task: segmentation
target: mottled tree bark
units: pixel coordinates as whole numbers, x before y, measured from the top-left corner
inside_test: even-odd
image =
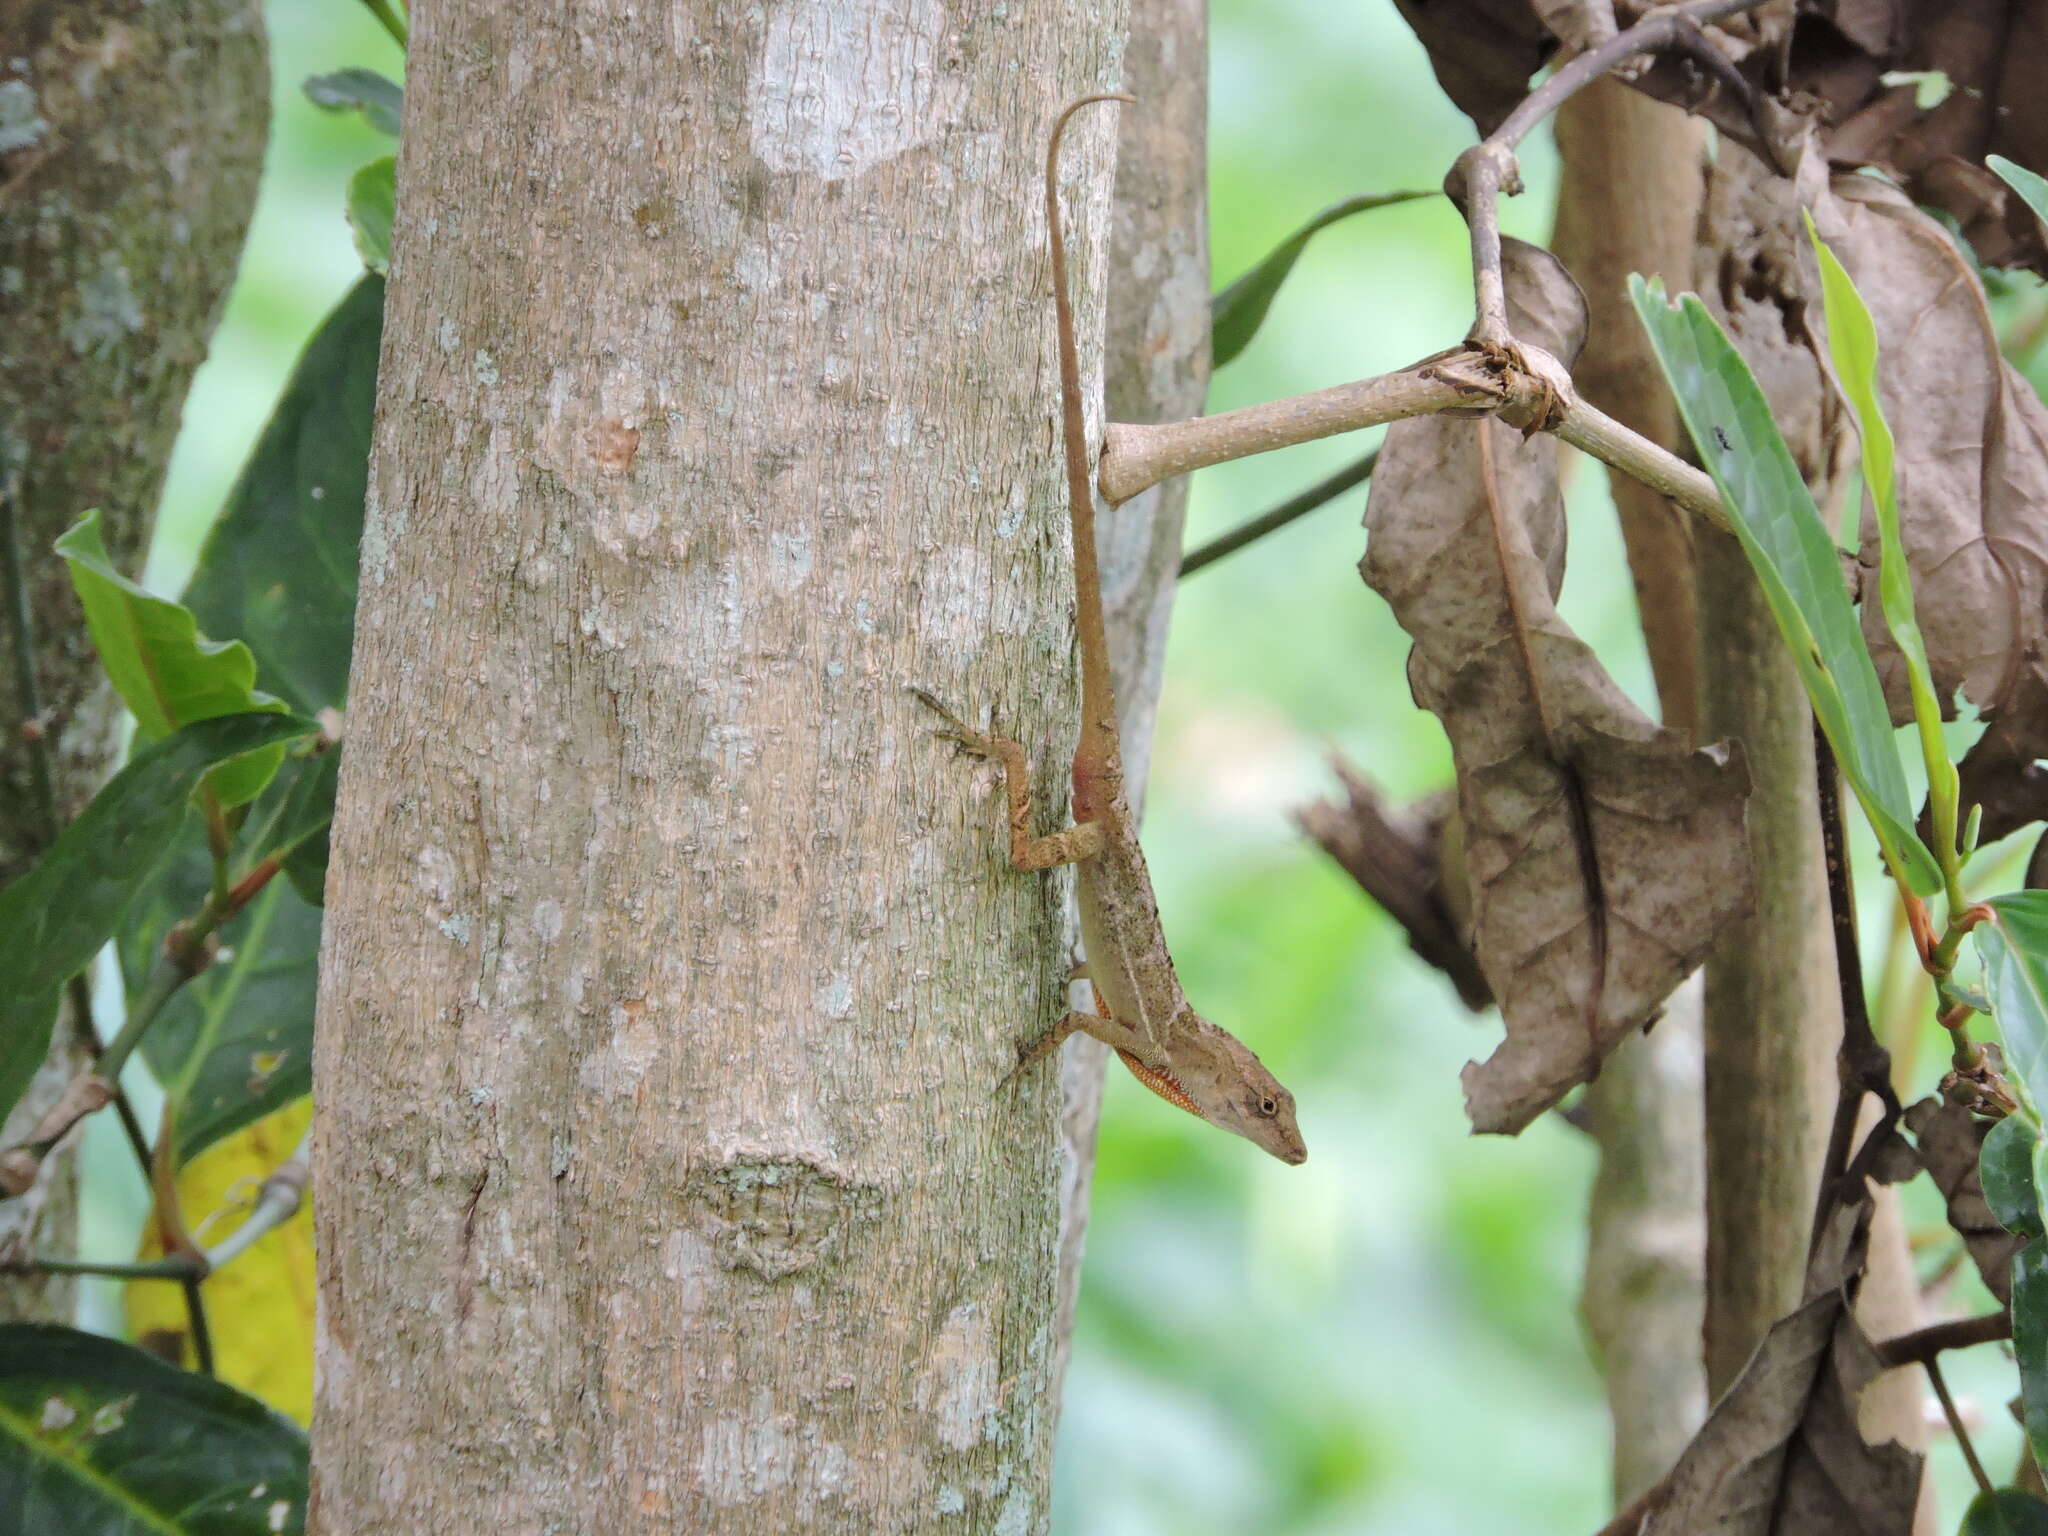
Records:
[[[1203,408],[1209,375],[1209,273],[1207,207],[1207,0],[1132,0],[1123,86],[1138,102],[1121,109],[1104,362],[1106,415],[1116,421],[1151,422],[1195,416]],[[1134,798],[1142,804],[1191,481],[1182,476],[1113,509],[1098,509],[1098,548],[1126,768]],[[1096,1131],[1107,1046],[1078,1034],[1062,1050],[1062,1073],[1067,1098],[1058,1337],[1062,1380],[1079,1289]]]
[[[0,379],[0,478],[19,472],[12,533],[23,557],[35,689],[52,757],[56,817],[73,817],[110,770],[118,744],[119,703],[105,686],[54,541],[85,509],[100,507],[105,540],[116,565],[135,571],[147,541],[187,391],[218,317],[254,204],[270,107],[266,49],[257,0],[194,0],[170,5],[134,0],[15,0],[0,12]],[[28,712],[13,656],[0,671],[0,885],[47,844],[51,817],[20,725]],[[40,1220],[38,1244],[63,1252],[73,1247],[73,1175],[68,1157],[52,1162],[36,1195],[0,1206],[0,1242]],[[48,1064],[0,1136],[8,1144],[42,1113],[81,1060],[78,1022],[66,1008]],[[0,1317],[68,1315],[69,1284],[0,1277]]]
[[[1025,1531],[1045,1527],[1057,1351],[1061,1093],[1049,1069],[998,1090],[1016,1048],[1065,1007],[1064,881],[1009,870],[995,776],[936,741],[903,685],[916,681],[1022,736],[1037,765],[1043,819],[1063,806],[1074,715],[1071,609],[1038,166],[1056,105],[1115,80],[1120,7],[1081,0],[984,14],[913,4],[858,15],[820,3],[563,13],[495,0],[454,0],[415,13],[349,728],[327,917],[318,1044],[321,1309],[313,1530],[361,1535],[443,1529]],[[1096,357],[1114,124],[1106,110],[1077,123],[1068,159],[1087,357]]]
[[[1704,1179],[1699,988],[1690,984],[1674,997],[1656,1028],[1618,1048],[1586,1091],[1586,1113],[1601,1156],[1589,1212],[1588,1257],[1580,1311],[1600,1361],[1613,1431],[1613,1489],[1619,1508],[1668,1471],[1705,1414],[1706,1392],[1699,1356],[1704,1290]],[[1591,316],[1587,345],[1573,371],[1580,392],[1601,409],[1665,448],[1680,449],[1675,407],[1625,293],[1630,272],[1661,274],[1674,291],[1689,286],[1703,169],[1703,124],[1612,81],[1601,81],[1568,102],[1557,116],[1556,134],[1563,166],[1553,247],[1586,290]],[[1630,476],[1609,473],[1665,722],[1686,731],[1696,727],[1699,641],[1690,526],[1677,508]]]
[[[1749,564],[1733,539],[1702,531],[1699,538],[1703,735],[1741,738],[1755,787],[1747,821],[1759,871],[1758,905],[1707,966],[1705,1033],[1708,1237],[1705,1354],[1710,1391],[1716,1396],[1732,1382],[1769,1326],[1800,1301],[1818,1173],[1837,1096],[1842,1019],[1817,802],[1811,709]],[[1840,406],[1825,386],[1809,340],[1822,333],[1816,271],[1799,219],[1796,187],[1739,150],[1725,147],[1708,178],[1697,263],[1698,288],[1755,370],[1795,459],[1825,507],[1851,445]],[[1857,1315],[1879,1335],[1907,1331],[1917,1323],[1917,1297],[1894,1190],[1879,1190]],[[1917,1379],[1899,1371],[1875,1382],[1861,1400],[1865,1435],[1917,1447],[1926,1441]],[[1932,1487],[1924,1482],[1915,1530],[1933,1530]]]

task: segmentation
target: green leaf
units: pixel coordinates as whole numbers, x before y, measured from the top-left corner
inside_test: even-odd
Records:
[[[282,855],[284,871],[301,898],[311,906],[324,907],[324,890],[329,854],[329,836],[335,808],[340,752],[337,747],[303,764],[281,818],[275,848]]]
[[[1841,574],[1837,550],[1749,369],[1694,294],[1668,305],[1661,283],[1631,277],[1631,295],[1702,460],[1713,476],[1781,633],[1791,650],[1814,711],[1892,869],[1917,895],[1932,895],[1943,886],[1941,870],[1917,834],[1884,699]]]
[[[174,993],[142,1040],[141,1052],[177,1107],[174,1161],[180,1166],[216,1142],[311,1090],[311,1054],[322,912],[303,901],[288,879],[273,879],[222,933],[222,953],[212,966]],[[202,828],[195,819],[122,928],[118,948],[131,1002],[148,974],[167,928],[204,896],[209,876]],[[292,788],[280,781],[256,807],[265,816]]]
[[[2048,180],[2002,156],[1994,154],[1985,156],[1985,164],[2018,193],[2038,219],[2048,222]]]
[[[1980,1181],[1987,1204],[2002,1227],[2012,1234],[2033,1238],[2043,1236],[2040,1202],[2035,1182],[2035,1161],[2043,1146],[2042,1128],[2026,1113],[2016,1113],[1996,1123],[1986,1135],[1980,1153]]]
[[[1896,496],[1894,439],[1882,409],[1878,385],[1878,341],[1872,316],[1844,267],[1815,231],[1810,214],[1805,222],[1819,262],[1830,349],[1836,375],[1858,420],[1863,447],[1863,480],[1872,498],[1880,535],[1879,593],[1884,615],[1904,660],[1929,783],[1930,820],[1937,839],[1937,857],[1948,863],[1955,851],[1960,793],[1958,770],[1948,756],[1942,729],[1942,712],[1916,613]]]
[[[2037,1460],[2048,1465],[2048,1240],[2034,1240],[2022,1247],[2013,1259],[2011,1309],[2013,1321],[2013,1346],[2020,1377],[2023,1425]]]
[[[1348,198],[1322,211],[1282,241],[1272,252],[1212,299],[1212,368],[1222,368],[1243,352],[1261,326],[1279,290],[1311,238],[1320,231],[1356,213],[1436,195],[1428,192],[1406,191],[1389,194]]]
[[[54,1324],[0,1325],[0,1529],[48,1536],[287,1536],[304,1531],[309,1474],[307,1438],[283,1416],[219,1381],[183,1371],[131,1345]]]
[[[0,892],[0,1117],[15,1104],[47,1050],[57,993],[69,978],[84,968],[110,936],[185,821],[189,798],[211,766],[312,730],[311,723],[292,716],[258,712],[218,717],[198,722],[144,747],[108,782],[30,871]]]
[[[382,278],[361,279],[312,337],[201,555],[183,599],[205,626],[243,635],[256,657],[259,680],[306,713],[345,706],[384,293]],[[285,864],[292,883],[274,879],[223,936],[231,954],[174,995],[143,1041],[143,1053],[158,1078],[183,1092],[174,1156],[181,1162],[308,1090],[321,914],[292,888],[310,875],[316,844],[308,840]],[[207,887],[211,862],[197,824],[189,827],[121,928],[119,950],[129,993],[141,986],[167,929]],[[332,766],[333,752],[286,769],[253,808],[244,828],[283,827],[286,807],[317,763]],[[244,835],[250,857],[263,853],[248,832]]]
[[[2014,1488],[2004,1488],[1980,1494],[1972,1501],[1959,1528],[1959,1536],[2048,1536],[2048,1503]]]
[[[388,271],[395,204],[395,157],[386,156],[363,165],[350,179],[347,191],[347,215],[359,254],[370,272],[381,275]]]
[[[358,109],[372,127],[395,138],[400,133],[403,88],[376,71],[356,66],[307,78],[302,87],[304,94],[315,105],[334,114]]]
[[[1997,897],[1985,903],[1992,915],[1971,930],[1984,965],[1986,990],[2001,1036],[2008,1070],[2034,1105],[2048,1097],[2048,891],[2020,891]]]
[[[89,511],[55,543],[55,549],[67,562],[95,644],[109,678],[135,718],[144,739],[157,739],[196,721],[259,710],[284,712],[284,702],[256,690],[254,657],[241,641],[211,641],[200,635],[194,615],[181,604],[155,596],[114,569],[103,546],[97,509]],[[281,755],[275,749],[212,774],[211,782],[224,810],[253,798],[275,772]]]

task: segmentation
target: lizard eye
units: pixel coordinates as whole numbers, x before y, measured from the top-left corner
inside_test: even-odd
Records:
[[[1277,1103],[1271,1096],[1263,1096],[1258,1101],[1257,1110],[1259,1115],[1264,1118],[1271,1118],[1277,1115],[1278,1109]]]

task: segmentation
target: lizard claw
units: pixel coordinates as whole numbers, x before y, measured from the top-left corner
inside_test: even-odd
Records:
[[[913,684],[905,684],[906,690],[946,722],[944,727],[932,729],[931,734],[938,739],[951,741],[966,750],[986,756],[987,735],[968,726],[949,708],[932,694]]]

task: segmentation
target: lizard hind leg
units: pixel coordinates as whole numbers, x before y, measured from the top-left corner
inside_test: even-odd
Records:
[[[913,686],[908,690],[946,723],[932,733],[972,754],[998,761],[1003,767],[1007,802],[1011,863],[1020,871],[1038,871],[1091,858],[1100,851],[1104,840],[1100,826],[1084,821],[1043,836],[1034,836],[1031,830],[1030,767],[1022,745],[1017,740],[973,729],[931,694]]]

